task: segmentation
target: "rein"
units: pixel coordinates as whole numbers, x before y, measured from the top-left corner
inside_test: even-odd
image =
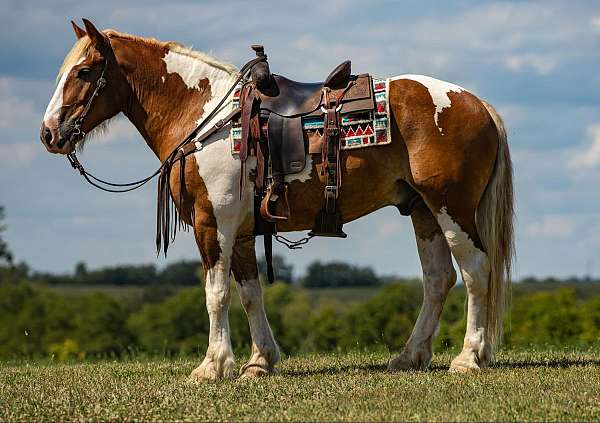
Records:
[[[118,193],[129,192],[140,188],[152,179],[158,175],[157,222],[156,247],[159,255],[162,245],[165,256],[170,242],[174,240],[178,226],[185,227],[175,207],[171,208],[171,203],[174,199],[169,182],[170,174],[174,164],[180,162],[181,181],[183,181],[183,176],[185,165],[185,158],[197,150],[196,143],[203,143],[241,113],[241,108],[237,107],[225,117],[217,122],[205,132],[200,135],[198,134],[218,112],[240,82],[245,79],[250,70],[258,63],[266,61],[266,57],[258,57],[249,61],[241,68],[239,76],[209,115],[198,124],[171,152],[155,172],[148,176],[139,180],[127,183],[114,183],[99,178],[88,172],[80,162],[74,152],[67,155],[68,162],[91,185],[105,192]],[[81,126],[92,105],[93,101],[107,84],[104,74],[108,64],[106,60],[100,76],[96,82],[96,86],[82,113],[75,121],[74,126],[75,130],[67,141],[75,144],[74,138],[78,136],[82,140],[86,133],[81,130]],[[179,203],[180,209],[183,195],[184,184],[180,182]],[[171,230],[171,218],[176,223]]]

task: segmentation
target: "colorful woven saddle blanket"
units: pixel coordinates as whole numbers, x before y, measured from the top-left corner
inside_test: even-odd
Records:
[[[340,149],[344,150],[385,145],[391,143],[388,100],[388,81],[384,79],[377,79],[373,78],[372,82],[375,101],[374,109],[343,113],[343,109],[340,118]],[[323,138],[324,115],[318,116],[307,116],[302,118],[302,125],[304,137],[310,153],[316,153],[320,151],[317,146]],[[230,135],[233,154],[239,153],[241,144],[241,125],[239,120],[232,122]],[[239,107],[241,85],[234,93],[233,107]],[[262,124],[262,132],[265,139],[267,138],[267,124],[265,120]]]

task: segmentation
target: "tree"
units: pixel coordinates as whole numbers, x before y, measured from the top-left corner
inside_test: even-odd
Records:
[[[6,226],[2,223],[4,219],[4,207],[0,205],[0,261],[5,261],[7,264],[12,265],[13,259],[12,253],[9,250],[7,242],[3,238],[3,234],[6,230]]]
[[[88,273],[88,269],[86,263],[82,261],[81,261],[77,263],[76,263],[74,271],[74,276],[76,279],[80,279],[86,277]]]
[[[307,287],[341,287],[364,286],[374,286],[379,285],[380,281],[370,267],[360,267],[341,262],[332,262],[323,264],[319,261],[315,261],[309,266],[305,277],[301,283]]]
[[[160,272],[158,278],[160,283],[171,285],[183,285],[198,286],[203,278],[202,266],[200,261],[195,261],[183,260],[168,265]]]
[[[275,254],[273,257],[273,264],[275,279],[289,284],[293,283],[293,266],[287,262],[283,256]],[[258,262],[259,273],[266,277],[267,271],[267,266],[266,261],[264,255]]]

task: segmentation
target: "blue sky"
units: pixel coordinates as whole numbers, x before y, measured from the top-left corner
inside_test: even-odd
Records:
[[[175,40],[240,66],[251,57],[250,43],[264,43],[273,71],[301,80],[320,80],[336,63],[351,57],[355,73],[368,72],[384,77],[417,72],[459,84],[495,105],[506,121],[515,168],[517,220],[517,276],[600,275],[600,71],[600,1],[575,1],[488,2],[482,1],[333,1],[309,8],[304,2],[178,1],[62,1],[42,2],[2,0],[0,25],[0,203],[6,207],[9,243],[18,261],[24,260],[37,270],[68,271],[81,259],[93,266],[148,262],[164,265],[164,258],[156,259],[153,245],[155,185],[126,195],[112,195],[93,190],[68,167],[66,159],[46,153],[37,136],[42,114],[51,96],[57,69],[75,39],[68,20],[87,16],[98,26],[165,40]],[[420,275],[411,221],[389,208],[347,225],[348,240],[314,240],[310,249],[292,252],[277,247],[294,265],[298,275],[311,260],[326,257],[374,267],[379,274]],[[156,159],[127,120],[121,118],[106,135],[89,143],[82,160],[91,171],[122,182],[147,175],[159,165]],[[170,252],[168,261],[199,257],[191,234],[181,234]]]

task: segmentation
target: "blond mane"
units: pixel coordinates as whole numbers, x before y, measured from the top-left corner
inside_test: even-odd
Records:
[[[234,65],[220,61],[206,53],[195,51],[180,44],[174,41],[164,42],[151,38],[146,38],[123,33],[109,29],[102,32],[110,38],[117,38],[135,41],[160,48],[167,48],[171,51],[202,61],[208,65],[222,70],[233,75],[238,73],[237,69]],[[79,60],[87,55],[92,47],[91,40],[87,35],[78,40],[67,54],[60,68],[57,77],[58,81],[65,71],[75,65]]]

